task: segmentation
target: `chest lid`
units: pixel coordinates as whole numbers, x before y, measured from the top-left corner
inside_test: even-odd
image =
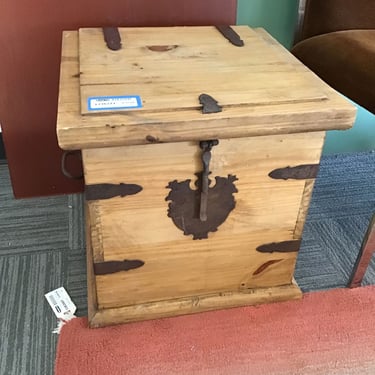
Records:
[[[60,145],[64,148],[76,148],[147,143],[151,139],[159,142],[245,136],[281,132],[279,122],[292,127],[299,121],[292,117],[296,110],[300,116],[309,112],[311,118],[317,108],[328,110],[333,92],[264,32],[257,32],[246,26],[225,27],[224,34],[220,27],[198,27],[121,28],[107,29],[94,28],[64,33],[60,85],[59,112],[57,130]],[[353,114],[352,107],[334,97],[335,104]],[[235,36],[234,44],[227,39],[226,31]],[[349,127],[346,122],[338,127]]]
[[[241,29],[237,35],[243,42],[243,46],[234,46],[214,27],[170,27],[168,28],[125,28],[105,30],[97,29],[80,29],[79,36],[81,114],[95,114],[103,111],[114,112],[130,110],[138,112],[151,112],[190,110],[198,110],[201,106],[199,99],[200,95],[205,93],[217,101],[222,108],[261,104],[283,103],[308,100],[322,100],[327,97],[318,87],[311,85],[304,72],[297,72],[294,66],[283,63],[277,55],[264,44],[254,39],[250,29]],[[111,50],[117,45],[108,48],[105,41],[105,36],[112,40],[117,39],[119,50]]]

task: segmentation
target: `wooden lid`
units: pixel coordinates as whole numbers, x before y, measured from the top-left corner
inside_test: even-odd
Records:
[[[103,106],[99,105],[89,109],[89,98],[140,97],[142,108],[129,108],[134,111],[143,112],[178,111],[183,109],[200,110],[199,96],[203,93],[213,96],[224,109],[229,106],[282,103],[297,101],[326,99],[326,95],[306,79],[306,72],[297,72],[293,66],[281,62],[277,55],[270,53],[264,44],[253,40],[251,29],[241,29],[241,39],[245,42],[243,47],[234,46],[214,27],[171,27],[158,29],[152,28],[132,29],[118,28],[121,39],[122,48],[116,51],[110,50],[105,43],[101,29],[80,29],[79,34],[79,50],[80,72],[81,113],[85,114],[101,112],[105,108],[111,108],[110,98]],[[110,112],[124,111],[124,109],[105,109]]]
[[[74,32],[65,32],[63,43],[59,106],[58,135],[60,145],[64,148],[78,148],[154,142],[162,142],[256,135],[283,132],[277,120],[294,127],[297,123],[291,114],[307,110],[311,116],[317,106],[332,102],[333,92],[263,31],[257,32],[245,26],[233,27],[244,44],[241,48],[229,42],[216,27],[205,27],[121,28],[117,29],[121,40],[121,48],[117,50],[108,49],[102,29],[80,29],[78,35]],[[207,94],[215,100],[221,108],[221,112],[204,114],[199,98],[201,94]],[[264,131],[256,127],[249,117],[261,118],[263,113],[263,122],[271,115],[277,121],[263,124]],[[337,127],[350,127],[354,112],[350,105],[341,101],[340,108],[350,112],[351,121]],[[330,129],[332,123],[325,126]]]

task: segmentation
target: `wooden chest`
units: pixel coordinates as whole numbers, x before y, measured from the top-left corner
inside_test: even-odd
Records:
[[[326,130],[350,128],[354,120],[355,108],[301,64],[263,30],[237,27],[199,27],[84,29],[64,32],[63,39],[57,134],[61,148],[82,150],[86,191],[89,319],[91,327],[253,304],[299,298],[302,294],[293,279],[294,269]]]

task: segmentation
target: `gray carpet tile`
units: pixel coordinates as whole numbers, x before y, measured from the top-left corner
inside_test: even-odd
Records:
[[[0,375],[26,375],[53,374],[53,369],[57,336],[50,333],[56,325],[56,321],[44,297],[45,292],[60,286],[64,259],[62,251],[43,252],[38,252],[31,254],[20,254],[8,256],[0,256],[0,371]]]
[[[316,182],[303,234],[303,239],[296,266],[295,277],[297,282],[303,291],[319,290],[346,286],[350,277],[351,271],[368,225],[372,216],[375,212],[375,152],[370,152],[355,154],[334,155],[322,158],[320,170]],[[374,272],[375,273],[373,260],[365,276],[363,285],[375,284]]]
[[[57,337],[51,333],[56,324],[56,318],[44,298],[45,293],[60,286],[64,286],[77,306],[77,316],[87,315],[86,286],[85,234],[83,215],[83,198],[81,194],[33,199],[14,200],[12,193],[6,164],[0,164],[0,375],[52,375]],[[302,245],[298,256],[295,277],[303,291],[326,289],[345,286],[371,216],[375,210],[375,153],[365,153],[323,157],[303,235]],[[375,284],[375,259],[373,259],[364,279],[364,284]]]
[[[65,287],[74,302],[77,307],[76,316],[87,316],[87,292],[86,287],[87,283],[86,272],[86,256],[83,248],[80,252],[76,251],[75,254],[69,255],[67,259],[66,268]]]
[[[83,205],[84,201],[83,198],[83,194],[68,195],[68,203],[69,213],[68,217],[69,221],[69,232],[68,230],[69,238],[69,248],[74,252],[82,253],[81,249],[84,249],[85,243],[85,230],[83,216]]]
[[[296,267],[295,278],[298,284],[303,291],[306,291],[318,289],[328,289],[334,287],[339,283],[343,283],[341,275],[337,273],[336,268],[331,262],[327,254],[321,251],[321,245],[314,240],[304,241],[299,254]],[[324,268],[322,268],[322,264],[324,264]],[[319,284],[317,284],[317,280],[319,280]]]
[[[13,194],[11,188],[7,165],[3,164],[0,169],[0,255],[12,255],[22,253],[33,253],[36,251],[49,251],[53,249],[61,249],[69,247],[69,239],[67,235],[69,231],[69,216],[68,197],[64,196],[17,200],[13,199]]]
[[[7,164],[0,164],[0,375],[53,375],[57,338],[52,332],[58,322],[44,297],[45,293],[61,286],[72,289],[72,297],[78,308],[79,316],[87,314],[84,239],[82,201],[81,194],[31,199],[14,200],[12,193]]]
[[[375,196],[374,192],[375,180],[375,152],[343,155],[336,155],[324,157],[322,159],[317,181],[313,194],[313,198],[310,206],[308,220],[311,221],[318,221],[333,218],[349,218],[353,215],[359,215],[370,216],[375,210]]]
[[[77,307],[76,316],[87,316],[87,293],[86,286],[87,282],[86,273],[85,231],[83,207],[84,201],[82,194],[69,195],[68,204],[70,209],[69,214],[69,253],[66,258],[65,278],[64,279],[65,282],[64,287],[66,288]]]

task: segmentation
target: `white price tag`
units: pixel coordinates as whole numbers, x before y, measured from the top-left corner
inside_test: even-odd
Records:
[[[76,306],[75,305],[66,291],[64,287],[59,288],[54,290],[46,294],[45,293],[45,297],[57,317],[57,318],[65,320],[70,320],[73,316],[76,310]]]
[[[141,98],[137,95],[132,96],[112,96],[90,97],[88,99],[88,111],[111,110],[131,109],[142,108],[142,103]]]

